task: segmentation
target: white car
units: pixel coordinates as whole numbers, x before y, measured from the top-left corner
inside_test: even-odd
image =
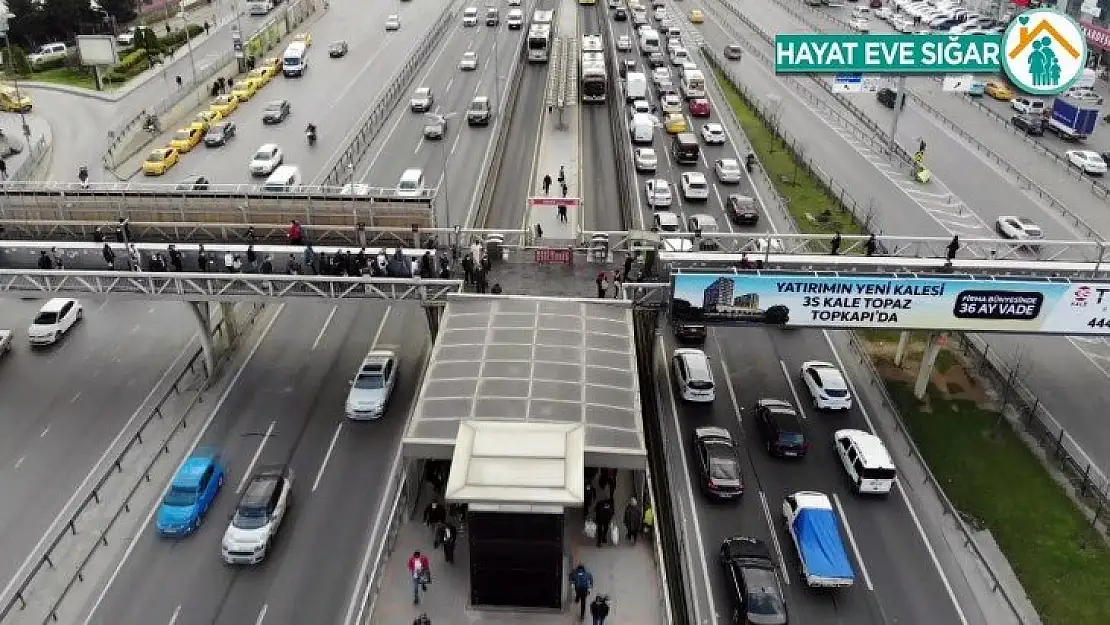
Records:
[[[852,406],[852,397],[845,378],[839,369],[831,363],[820,361],[807,361],[802,364],[801,371],[801,377],[813,400],[814,407],[819,410],[849,410]]]
[[[653,224],[660,231],[673,233],[681,231],[681,222],[679,217],[673,213],[666,211],[656,211],[653,217]]]
[[[478,57],[476,52],[472,51],[466,51],[463,55],[459,63],[459,69],[465,71],[473,71],[477,69],[478,65]]]
[[[385,31],[395,31],[400,30],[401,26],[400,19],[398,15],[389,15],[386,20],[385,25]]]
[[[12,330],[0,329],[0,357],[10,351],[12,347],[12,341],[13,335]]]
[[[660,99],[660,103],[661,109],[664,114],[669,114],[674,113],[678,114],[683,112],[683,101],[677,94],[671,93],[666,93]]]
[[[637,99],[632,102],[630,106],[630,116],[634,117],[638,114],[651,114],[651,105],[647,100],[641,99]]]
[[[1069,150],[1065,154],[1069,163],[1083,171],[1084,173],[1092,176],[1105,174],[1107,171],[1107,165],[1099,153],[1087,150]]]
[[[650,179],[645,184],[645,188],[648,205],[654,208],[666,208],[671,206],[672,202],[672,194],[669,183],[665,180],[661,179]]]
[[[621,52],[628,52],[632,50],[632,41],[630,37],[625,35],[623,35],[617,38],[616,45],[616,49]]]
[[[702,126],[700,131],[702,139],[706,145],[724,145],[727,139],[726,134],[722,125],[717,123],[709,123]]]
[[[855,17],[850,20],[849,25],[852,30],[862,33],[869,33],[871,29],[869,21],[867,18],[859,17]]]
[[[658,158],[654,149],[650,148],[635,148],[634,153],[635,167],[637,172],[655,172],[658,164]]]
[[[1000,216],[996,222],[996,228],[999,234],[1006,238],[1022,241],[1041,240],[1045,237],[1042,230],[1034,221],[1023,217],[1010,216]]]
[[[715,391],[712,370],[707,356],[702,350],[687,348],[681,348],[674,351],[672,362],[673,373],[680,397],[686,402],[711,403],[715,400]],[[673,241],[678,240],[689,243],[689,239],[668,239]]]
[[[51,345],[55,343],[83,318],[83,309],[80,303],[76,300],[68,298],[53,298],[44,304],[36,315],[28,329],[28,338],[31,345]]]
[[[369,184],[362,183],[348,183],[341,186],[340,195],[349,196],[369,196],[372,188]]]
[[[652,72],[652,79],[655,84],[662,82],[666,82],[671,80],[670,70],[666,67],[655,67]]]
[[[279,146],[275,144],[264,144],[257,149],[249,164],[250,173],[254,176],[267,176],[273,173],[274,170],[283,163],[284,159],[283,153]]]
[[[261,469],[252,476],[244,488],[238,504],[221,542],[221,556],[227,564],[257,564],[264,560],[290,505],[293,476],[293,472],[283,466]]]
[[[727,184],[739,184],[742,180],[741,165],[737,159],[729,158],[723,158],[715,160],[714,167],[714,171],[717,179],[720,183]]]
[[[473,27],[478,25],[478,9],[475,7],[468,7],[464,9],[462,21],[464,27]]]
[[[389,350],[372,350],[366,356],[360,366],[355,378],[351,379],[351,384],[345,407],[346,417],[353,420],[372,420],[380,418],[384,415],[396,383],[398,375],[398,360],[396,352]]]
[[[681,176],[681,185],[683,197],[688,200],[708,200],[709,196],[709,185],[705,175],[700,172],[684,172]]]
[[[662,21],[667,19],[667,13],[665,7],[658,7],[654,9],[653,18],[657,21]]]
[[[413,95],[410,99],[410,111],[418,113],[425,113],[431,110],[434,103],[434,97],[430,88],[426,87],[420,87],[414,91]]]
[[[895,15],[890,21],[893,28],[900,33],[909,33],[913,31],[914,25],[914,20],[910,17],[903,15]]]

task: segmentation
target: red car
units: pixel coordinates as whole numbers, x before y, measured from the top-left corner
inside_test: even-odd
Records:
[[[711,113],[711,109],[709,100],[704,98],[695,98],[689,101],[689,111],[692,116],[697,117],[708,117]]]

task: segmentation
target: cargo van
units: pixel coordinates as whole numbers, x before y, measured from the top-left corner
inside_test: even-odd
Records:
[[[688,53],[686,49],[682,47],[675,47],[670,50],[670,61],[673,66],[680,66],[689,59]]]
[[[653,141],[656,122],[655,118],[651,114],[637,113],[631,119],[629,125],[631,142],[634,144],[651,144]]]
[[[307,56],[308,50],[304,42],[300,41],[293,41],[286,49],[283,55],[283,61],[282,72],[285,77],[297,77],[302,76],[307,69],[308,63]]]
[[[675,134],[672,140],[672,152],[677,163],[697,163],[700,155],[700,146],[696,137],[693,133],[687,132]]]
[[[398,183],[397,192],[397,196],[408,197],[418,197],[425,189],[425,182],[422,170],[418,168],[411,168],[403,172]]]
[[[647,77],[642,72],[627,72],[625,80],[625,95],[627,103],[642,99],[644,100],[648,99],[648,84]]]
[[[274,0],[254,0],[249,3],[249,14],[252,16],[260,16],[267,15],[274,7]]]
[[[649,55],[653,53],[660,52],[660,36],[658,32],[653,29],[645,28],[640,30],[639,35],[639,46],[642,54]]]
[[[262,187],[262,191],[266,193],[286,193],[295,191],[301,186],[301,172],[298,166],[290,165],[281,165],[270,175]]]
[[[704,75],[699,69],[685,69],[682,74],[680,85],[684,98],[688,100],[695,98],[702,98],[706,97],[706,88]]]
[[[523,14],[521,9],[512,9],[508,12],[506,21],[507,23],[507,27],[511,30],[518,30],[523,28]]]

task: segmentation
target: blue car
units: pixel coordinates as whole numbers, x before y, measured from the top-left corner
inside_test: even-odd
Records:
[[[217,452],[210,450],[198,449],[185,462],[173,480],[157,512],[156,519],[156,530],[163,536],[181,537],[189,535],[196,530],[211,507],[225,480],[225,469]]]

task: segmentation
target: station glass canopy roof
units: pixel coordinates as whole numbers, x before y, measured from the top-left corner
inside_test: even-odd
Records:
[[[404,439],[405,454],[410,457],[451,459],[461,420],[537,423],[582,424],[585,428],[585,464],[619,468],[644,468],[646,457],[635,356],[631,310],[616,303],[562,300],[546,298],[515,297],[453,300],[447,304],[440,322],[440,329]]]

